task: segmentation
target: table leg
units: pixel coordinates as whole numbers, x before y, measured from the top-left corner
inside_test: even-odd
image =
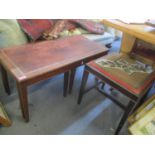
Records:
[[[20,104],[22,112],[23,117],[27,123],[29,120],[29,114],[28,103],[27,88],[24,84],[20,83],[17,82],[18,94],[19,94]]]
[[[9,85],[8,77],[7,72],[3,66],[1,65],[0,64],[2,78],[3,85],[5,90],[8,95],[12,94],[11,93],[11,91]]]
[[[73,93],[72,92],[72,88],[73,88],[74,81],[76,70],[76,68],[72,69],[70,72],[70,76],[69,89],[69,94]]]
[[[78,104],[81,104],[82,99],[86,85],[88,79],[89,73],[87,70],[84,70],[84,73],[82,79],[80,90],[78,100]]]
[[[64,87],[63,94],[65,98],[67,95],[68,90],[69,76],[69,71],[68,71],[64,73]]]

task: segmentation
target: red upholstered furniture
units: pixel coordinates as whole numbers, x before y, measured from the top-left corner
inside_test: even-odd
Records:
[[[126,106],[119,101],[110,94],[107,93],[104,89],[104,88],[97,87],[97,90],[104,95],[109,98],[121,108],[124,110],[124,113],[117,128],[114,134],[118,134],[123,126],[128,117],[129,114],[138,106],[147,94],[147,93],[151,87],[155,79],[155,62],[140,56],[133,54],[110,54],[106,56],[97,60],[91,62],[86,65],[85,68],[83,77],[80,90],[78,101],[78,104],[80,104],[84,93],[88,92],[89,88],[88,90],[85,89],[89,73],[93,74],[98,80],[98,84],[102,83],[110,85],[112,88],[116,89],[123,94],[128,97],[130,101],[129,102],[127,106]],[[107,63],[107,62],[111,62],[111,66],[106,67]]]
[[[50,29],[53,25],[53,21],[49,19],[18,19],[18,23],[19,23],[22,29],[28,36],[32,41],[36,41],[37,39],[41,37],[44,31]]]

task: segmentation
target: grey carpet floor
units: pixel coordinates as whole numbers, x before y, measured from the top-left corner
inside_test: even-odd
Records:
[[[83,67],[79,67],[76,74],[73,91],[71,95],[68,95],[65,99],[63,96],[63,74],[61,74],[45,81],[36,84],[28,88],[29,96],[30,123],[25,123],[21,115],[21,112],[15,83],[10,77],[11,89],[12,93],[9,97],[3,90],[1,79],[0,82],[0,98],[4,105],[7,112],[13,123],[11,127],[6,127],[0,126],[0,134],[3,135],[34,134],[38,134],[61,135],[109,135],[114,134],[114,131],[116,128],[123,111],[111,101],[100,94],[96,90],[92,90],[84,96],[83,100],[81,105],[77,105],[77,99],[82,76],[83,72]],[[125,104],[127,103],[128,99],[120,94],[114,90],[113,95],[116,96]],[[118,51],[120,46],[120,41],[116,41],[111,48],[111,52]],[[88,86],[92,85],[94,81],[94,76],[89,76]],[[126,123],[120,134],[128,134],[127,127]],[[109,91],[109,87],[107,85],[105,90]]]

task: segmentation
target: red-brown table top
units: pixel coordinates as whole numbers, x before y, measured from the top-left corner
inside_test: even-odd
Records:
[[[53,71],[60,68],[74,63],[88,58],[93,56],[107,51],[108,49],[107,48],[92,41],[82,36],[71,36],[73,37],[69,37],[56,40],[52,41],[43,41],[38,43],[34,43],[18,46],[15,47],[2,49],[0,52],[0,59],[3,66],[12,73],[15,78],[20,81],[29,78],[43,74],[50,71]]]

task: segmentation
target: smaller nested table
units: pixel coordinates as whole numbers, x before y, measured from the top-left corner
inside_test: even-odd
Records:
[[[2,75],[3,83],[6,91],[9,95],[10,92],[6,69],[13,76],[16,81],[17,85],[22,113],[23,116],[26,121],[29,121],[28,99],[27,94],[27,87],[35,83],[61,73],[64,73],[64,96],[66,96],[67,92],[69,77],[69,71],[81,65],[82,64],[87,62],[105,55],[107,53],[108,49],[105,47],[87,39],[81,36],[71,36],[73,37],[68,37],[57,40],[51,41],[46,41],[19,46],[11,48],[2,49],[0,52],[0,59]]]

